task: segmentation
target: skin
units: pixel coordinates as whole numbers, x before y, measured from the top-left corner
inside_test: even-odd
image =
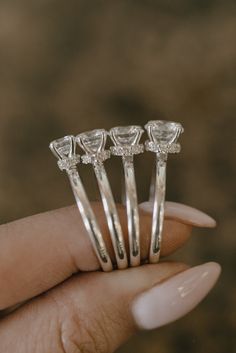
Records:
[[[19,220],[0,227],[0,351],[6,353],[83,353],[87,352],[106,353],[114,352],[121,345],[138,329],[133,320],[130,307],[135,297],[144,291],[186,269],[186,264],[162,261],[156,265],[146,264],[140,267],[106,273],[99,271],[99,265],[76,207],[72,206]],[[163,257],[171,254],[184,245],[189,238],[193,225],[181,223],[178,219],[165,219],[162,250]],[[142,260],[147,259],[150,238],[151,216],[141,210],[141,252]],[[114,257],[104,214],[100,204],[94,202],[93,207],[100,223],[108,249],[113,261]],[[122,206],[118,206],[120,217],[125,234],[126,246],[127,244],[127,228],[125,211]]]

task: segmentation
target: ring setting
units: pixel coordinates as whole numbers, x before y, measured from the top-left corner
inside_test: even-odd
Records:
[[[103,239],[102,233],[98,224],[96,218],[92,209],[82,182],[79,173],[77,169],[77,165],[80,160],[80,156],[76,154],[76,142],[74,136],[66,136],[66,137],[56,140],[50,143],[50,148],[53,153],[58,159],[58,165],[61,170],[66,170],[68,175],[78,208],[79,208],[85,227],[88,233],[93,246],[93,248],[101,266],[104,271],[111,271],[113,268],[110,257],[107,250],[105,243]]]
[[[156,153],[156,165],[155,176],[153,181],[154,185],[151,185],[152,194],[154,202],[153,209],[153,216],[152,225],[151,242],[149,256],[149,263],[156,263],[159,261],[161,248],[164,219],[164,212],[166,188],[166,173],[168,154],[171,153],[179,153],[181,149],[180,145],[177,141],[180,135],[184,130],[180,123],[156,120],[158,121],[149,121],[145,126],[149,137],[149,139],[145,144],[146,150]]]
[[[81,148],[84,150],[85,154],[81,159],[87,163],[87,157],[92,164],[97,181],[104,209],[106,216],[112,242],[116,258],[117,266],[120,270],[128,267],[128,262],[122,228],[114,199],[108,178],[103,162],[110,157],[110,151],[105,150],[107,137],[108,135],[107,131],[103,129],[97,129],[99,130],[94,130],[77,135],[76,140]]]
[[[149,122],[144,126],[149,138],[144,144],[139,142],[145,130],[140,126],[135,125],[114,127],[108,132],[103,128],[81,133],[76,136],[69,135],[51,142],[50,149],[56,158],[59,169],[67,173],[79,211],[97,257],[103,271],[110,271],[114,268],[109,254],[98,222],[92,208],[79,173],[79,167],[80,163],[92,165],[99,189],[116,260],[116,268],[121,269],[140,265],[140,224],[134,162],[134,157],[147,151],[155,153],[155,172],[151,189],[150,199],[153,203],[152,228],[149,255],[149,263],[157,263],[160,258],[164,220],[164,212],[166,188],[166,174],[168,155],[178,153],[182,150],[178,140],[184,130],[181,124],[174,122],[158,120]],[[127,217],[129,244],[129,257],[127,256],[121,223],[107,174],[103,163],[113,156],[117,156],[122,158],[125,186],[125,200]],[[107,150],[106,145],[108,135],[114,144]],[[77,147],[84,151],[82,155],[77,153]]]
[[[116,156],[122,156],[123,167],[125,180],[125,194],[128,225],[129,242],[130,256],[130,266],[136,266],[140,265],[140,232],[139,217],[137,193],[134,167],[133,160],[133,156],[144,152],[144,147],[142,144],[138,144],[144,131],[140,126],[127,126],[123,127],[115,127],[110,130],[110,137],[114,144],[111,148],[111,153]]]

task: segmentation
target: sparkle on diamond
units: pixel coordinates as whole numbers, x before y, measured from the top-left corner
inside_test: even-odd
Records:
[[[58,157],[62,159],[63,159],[67,158],[71,156],[73,152],[73,141],[74,137],[72,136],[65,136],[65,137],[58,139],[54,141],[50,144],[50,147],[53,153]]]
[[[84,150],[86,153],[93,154],[100,152],[105,148],[107,132],[102,129],[98,129],[100,130],[95,130],[87,132],[80,134],[77,136],[77,140],[80,145]]]
[[[169,144],[176,143],[179,136],[183,131],[183,128],[181,124],[173,122],[165,121],[149,121],[145,127],[147,129],[150,140],[151,140],[156,143],[163,145],[167,145]]]
[[[134,145],[139,143],[143,130],[140,126],[126,126],[122,127],[116,127],[111,129],[110,131],[110,135],[115,145],[122,146],[129,146]]]

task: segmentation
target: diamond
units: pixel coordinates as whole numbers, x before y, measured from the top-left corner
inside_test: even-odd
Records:
[[[71,136],[66,136],[62,138],[56,140],[50,143],[50,148],[52,152],[57,158],[62,160],[68,158],[70,158],[75,155],[75,147],[74,136],[69,135]]]
[[[95,154],[86,154],[81,157],[84,164],[88,164],[101,163],[110,158],[110,152],[109,150],[105,150]]]
[[[148,133],[149,137],[151,141],[157,144],[164,145],[169,145],[173,144],[177,142],[179,136],[184,130],[181,124],[179,123],[167,121],[160,121],[156,120],[158,121],[151,121],[147,123],[145,127]]]
[[[143,129],[139,126],[122,126],[120,127],[116,127],[111,129],[110,131],[110,135],[113,142],[116,146],[129,146],[138,144],[142,135],[143,131]]]
[[[96,129],[98,130],[94,130],[79,134],[76,138],[76,140],[79,144],[82,149],[88,154],[96,154],[104,150],[105,148],[107,133],[104,129]]]
[[[143,130],[140,126],[124,126],[119,127],[111,128],[110,132],[110,136],[114,144],[115,145],[111,147],[111,151],[113,155],[120,156],[130,156],[136,154],[142,153],[143,151],[143,145],[139,145],[139,142],[142,135],[144,131]]]

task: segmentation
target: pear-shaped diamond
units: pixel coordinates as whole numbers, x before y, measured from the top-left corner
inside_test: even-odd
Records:
[[[79,134],[76,138],[77,141],[83,150],[88,154],[95,154],[103,151],[105,148],[107,133],[104,129],[96,129],[98,130],[94,130],[87,132]]]

